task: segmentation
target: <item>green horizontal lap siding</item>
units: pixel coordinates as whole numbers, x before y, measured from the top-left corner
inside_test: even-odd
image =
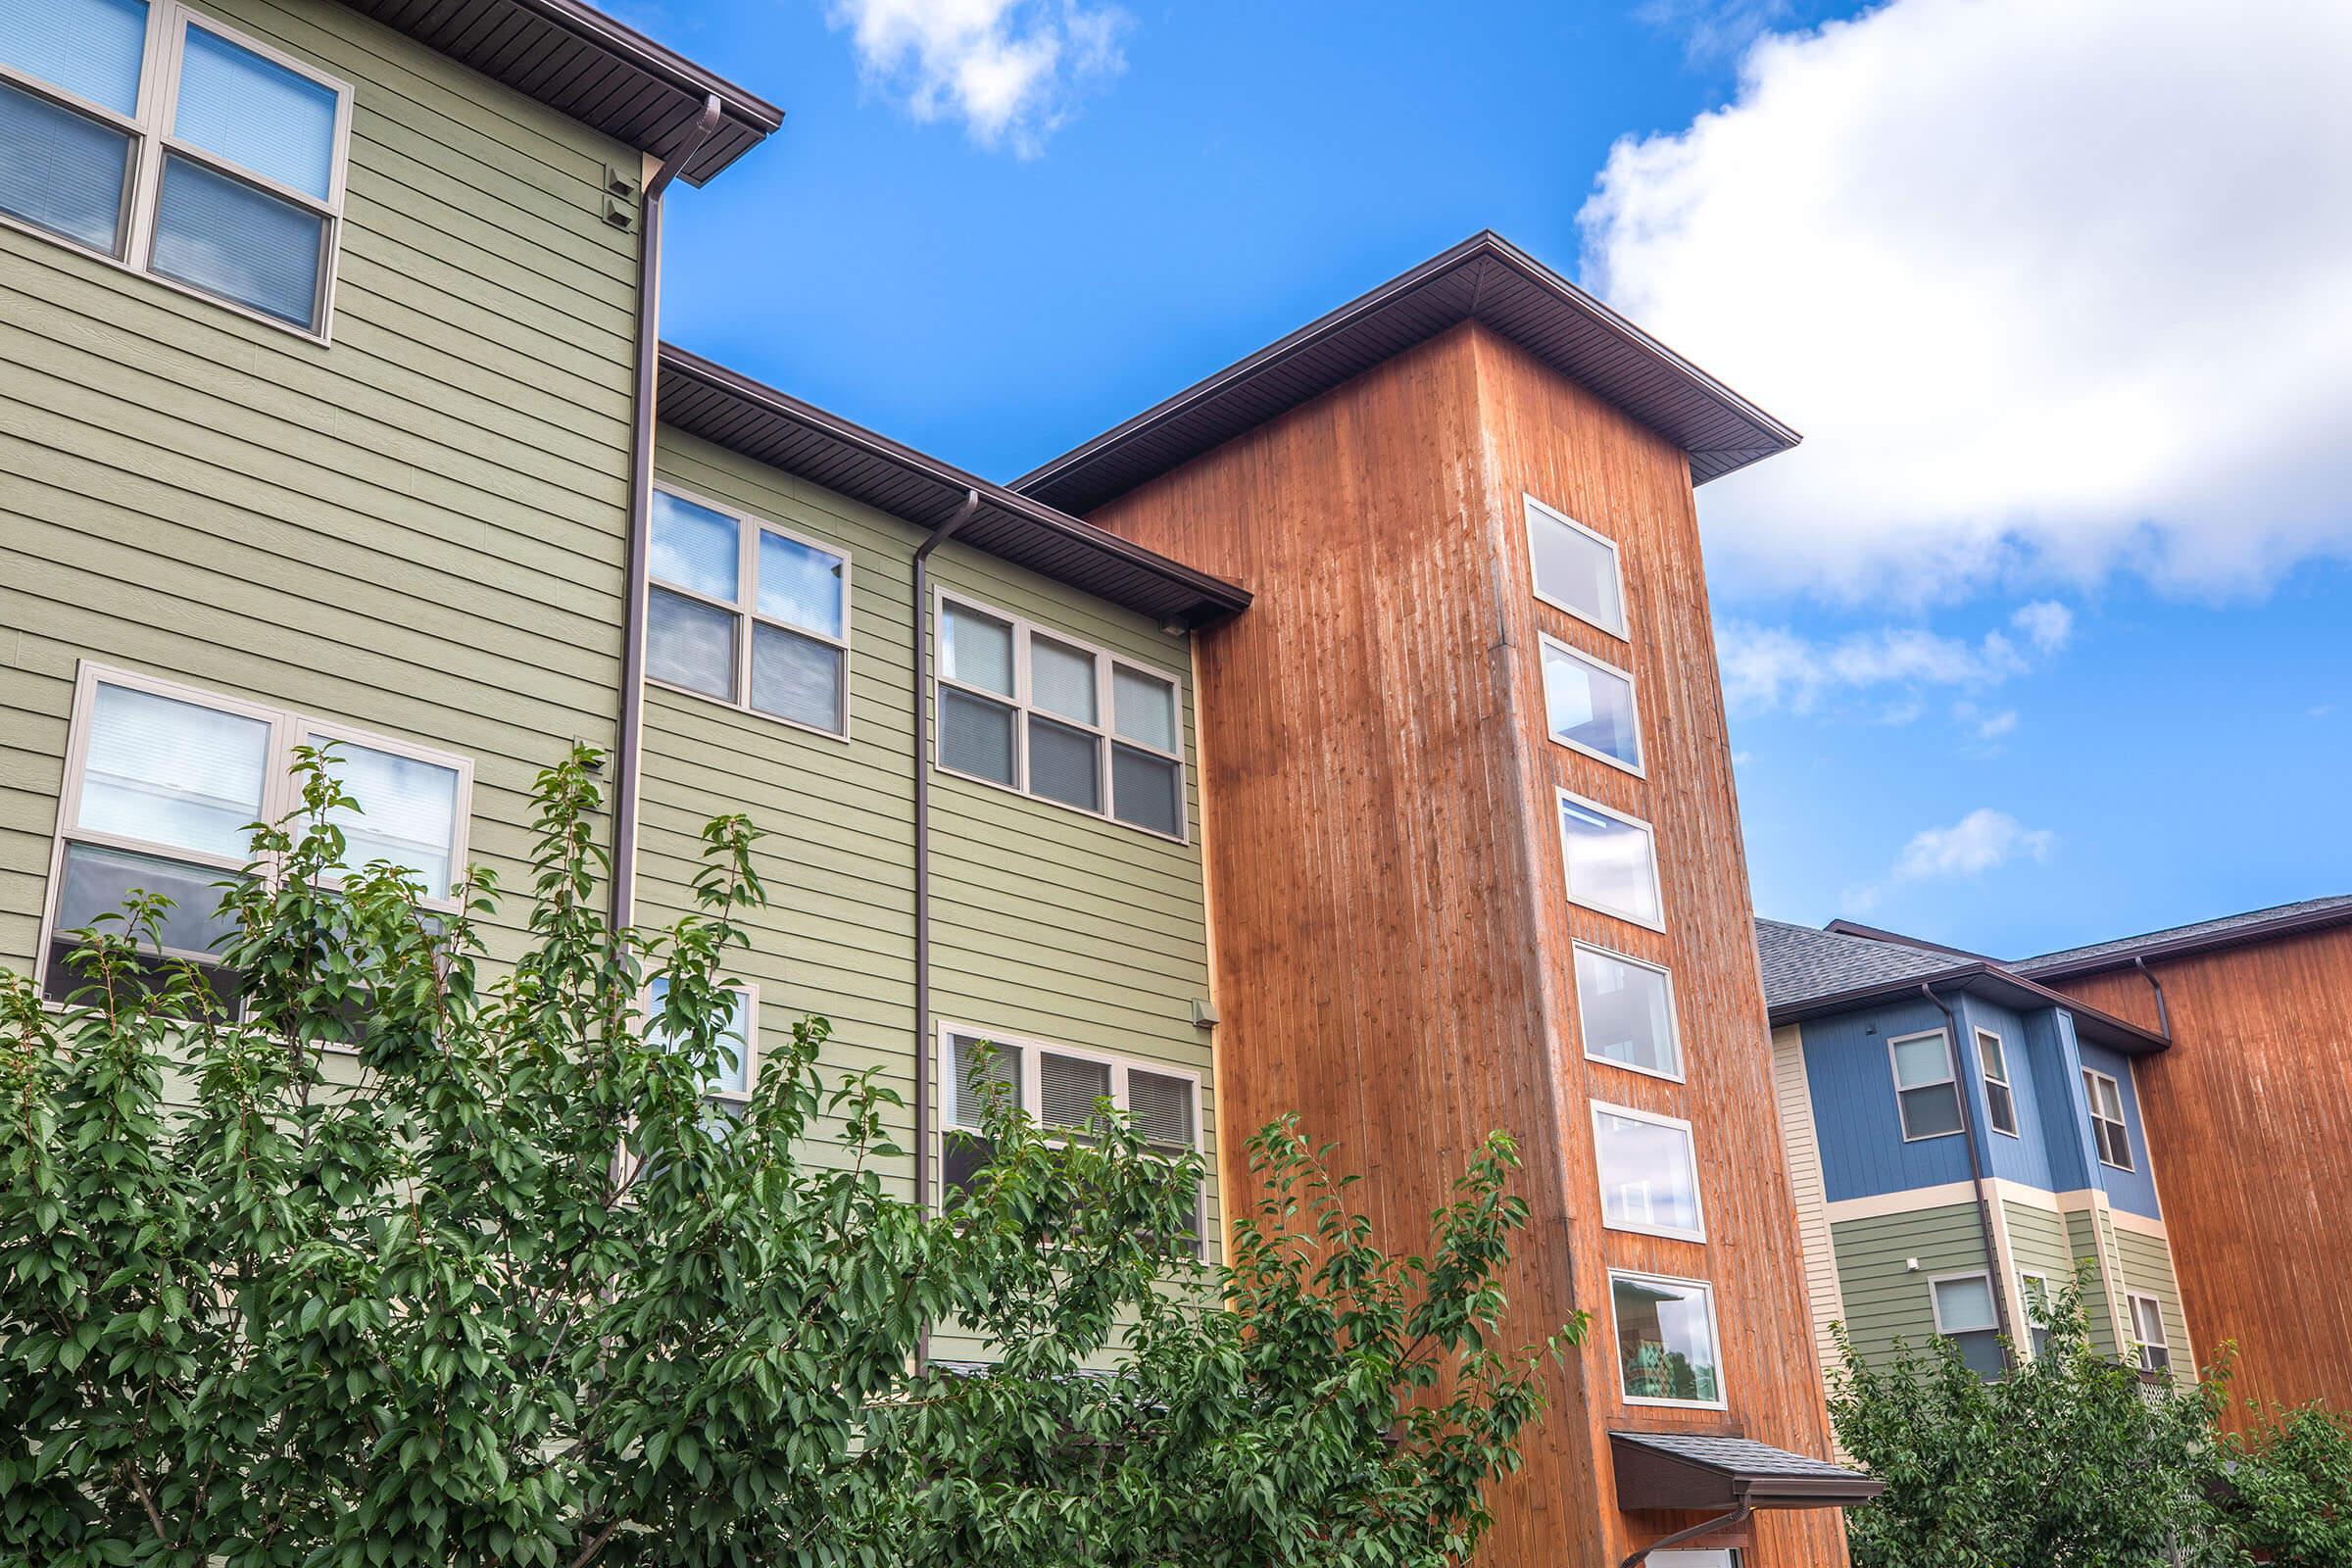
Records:
[[[2154,1297],[2158,1299],[2174,1372],[2181,1377],[2195,1376],[2204,1348],[2191,1343],[2167,1239],[2119,1226],[2113,1234],[2121,1262],[2123,1289],[2131,1293]]]
[[[1846,1327],[1857,1355],[1874,1364],[1891,1353],[1898,1339],[1913,1348],[1931,1346],[1936,1333],[1929,1280],[1941,1275],[1987,1269],[1977,1208],[1967,1203],[1834,1222],[1832,1228]],[[1905,1266],[1912,1257],[1920,1262],[1917,1271]]]
[[[78,660],[118,665],[467,755],[476,766],[469,853],[525,892],[532,777],[577,740],[610,745],[617,712],[636,271],[635,239],[602,221],[603,169],[636,154],[390,31],[321,0],[220,0],[198,11],[349,82],[356,98],[330,345],[319,345],[18,229],[0,229],[0,960],[23,971],[34,963]],[[510,919],[493,950],[512,952],[519,940]]]
[[[2115,1250],[2115,1230],[2090,1209],[2074,1209],[2065,1214],[2070,1248],[2082,1264],[2084,1303],[2092,1348],[2105,1356],[2119,1355],[2118,1324],[2124,1307],[2117,1279],[2121,1266]]]

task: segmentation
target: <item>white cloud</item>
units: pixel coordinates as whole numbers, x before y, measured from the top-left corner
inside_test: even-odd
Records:
[[[1949,827],[1925,829],[1914,836],[1897,857],[1890,875],[1896,882],[1977,876],[2020,858],[2044,858],[2054,841],[2051,832],[2025,828],[2014,816],[1988,808],[1979,808]]]
[[[2061,651],[2072,639],[2073,613],[2066,605],[2046,600],[2030,603],[2019,608],[2011,616],[2011,623],[2037,653],[2049,654]]]
[[[2352,443],[2341,438],[2352,383],[2352,5],[2243,0],[2226,13],[2179,0],[1894,0],[1852,21],[1760,39],[1745,58],[1737,99],[1679,133],[1620,142],[1584,213],[1588,276],[1614,305],[1808,434],[1804,446],[1704,491],[1711,565],[1737,588],[1935,600],[2028,576],[2085,582],[2122,567],[2180,591],[2255,592],[2299,559],[2352,552]]]
[[[2026,645],[1997,629],[1971,643],[1921,628],[1880,628],[1823,642],[1788,629],[1729,618],[1718,625],[1719,653],[1727,701],[1736,711],[1783,710],[1810,713],[1830,695],[1886,686],[1907,687],[1910,693],[1887,706],[1880,715],[1886,722],[1908,722],[1923,710],[1915,692],[1925,686],[1979,688],[1996,685],[2033,667],[2031,655],[2050,655],[2062,650],[2071,637],[2072,614],[2065,606],[2045,600],[2020,607],[2009,621]]]
[[[1740,52],[1758,36],[1787,19],[1791,11],[1790,0],[1643,0],[1636,9],[1636,16],[1645,24],[1683,34],[1688,56],[1695,62],[1715,60]]]
[[[1988,713],[1981,711],[1974,704],[1964,702],[1955,706],[1954,718],[1970,727],[1976,739],[1982,742],[1992,742],[2005,737],[2015,730],[2019,720],[2019,713],[2011,709]]]
[[[829,15],[833,26],[849,28],[863,73],[923,122],[957,119],[983,147],[1008,146],[1021,157],[1036,156],[1045,138],[1063,123],[1083,86],[1125,69],[1119,42],[1130,19],[1117,7],[1075,0],[834,0]]]

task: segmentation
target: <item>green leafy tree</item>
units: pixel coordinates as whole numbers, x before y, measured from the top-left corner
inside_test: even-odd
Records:
[[[2341,1568],[2352,1563],[2352,1417],[2312,1404],[2292,1409],[2249,1409],[2255,1420],[2250,1431],[2224,1434],[2220,1450],[2224,1483],[2218,1490],[2226,1525],[2236,1541],[2274,1568]]]
[[[416,877],[382,863],[346,871],[348,799],[324,756],[303,753],[299,810],[255,834],[253,864],[223,895],[236,931],[220,958],[240,994],[215,998],[197,968],[155,956],[163,901],[144,897],[76,938],[80,994],[52,1009],[17,975],[0,979],[0,1563],[249,1568],[417,1564],[1091,1568],[1298,1564],[1435,1568],[1466,1557],[1488,1520],[1481,1495],[1542,1408],[1544,1354],[1582,1334],[1581,1319],[1534,1349],[1497,1345],[1510,1242],[1527,1221],[1508,1139],[1492,1139],[1435,1219],[1427,1258],[1387,1253],[1296,1126],[1278,1123],[1250,1145],[1257,1195],[1222,1270],[1189,1261],[1198,1160],[1163,1158],[1113,1113],[1082,1139],[1051,1140],[1001,1102],[985,1118],[993,1159],[947,1216],[920,1211],[883,1181],[896,1100],[874,1073],[827,1073],[822,1019],[798,1024],[740,1110],[719,1114],[705,1096],[727,1052],[728,966],[763,895],[743,818],[710,823],[692,915],[658,933],[612,931],[600,916],[592,753],[542,775],[525,950],[493,966],[484,946],[504,895],[476,870],[451,915],[423,909]],[[988,1370],[920,1360],[922,1328],[953,1318],[1003,1348]]]

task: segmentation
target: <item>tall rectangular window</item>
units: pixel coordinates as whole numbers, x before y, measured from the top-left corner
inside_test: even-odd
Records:
[[[171,0],[53,0],[0,7],[0,216],[277,322],[323,337],[342,208],[352,90],[310,67]]]
[[[2110,1075],[2083,1068],[2082,1076],[2098,1156],[2103,1164],[2128,1171],[2133,1169],[2129,1133],[2118,1081]]]
[[[1182,840],[1186,827],[1179,684],[1175,677],[1014,616],[942,594],[937,616],[937,765],[947,770],[1164,836]]]
[[[1603,1224],[1609,1228],[1690,1241],[1705,1240],[1692,1132],[1689,1121],[1597,1102],[1592,1106],[1597,1173],[1601,1191]]]
[[[1534,590],[1538,598],[1620,638],[1626,637],[1623,585],[1617,544],[1560,512],[1528,495],[1525,508]]]
[[[736,1105],[747,1100],[756,1081],[758,1046],[758,1004],[756,992],[747,987],[729,989],[730,1008],[720,1026],[718,1038],[719,1056],[706,1082],[707,1098],[721,1107]],[[658,1044],[668,1038],[662,1019],[669,996],[669,976],[658,975],[648,983],[646,1010],[647,1019],[646,1038]]]
[[[1711,1287],[1702,1282],[1626,1271],[1610,1272],[1611,1304],[1623,1389],[1628,1403],[1690,1405],[1722,1408],[1726,1402],[1717,1346],[1718,1340]]]
[[[1586,1056],[1677,1081],[1684,1075],[1670,975],[1664,968],[1578,942],[1574,948],[1579,1018]]]
[[[2171,1361],[2161,1303],[2156,1297],[2133,1293],[2127,1296],[2132,1318],[2134,1340],[2137,1347],[2137,1363],[2142,1371],[2153,1373],[2169,1371]]]
[[[1932,1309],[1936,1333],[1955,1344],[1965,1364],[1984,1378],[1997,1378],[2005,1371],[1990,1277],[1983,1272],[1931,1279],[1930,1284]]]
[[[1553,740],[1641,776],[1643,770],[1634,685],[1630,674],[1546,635],[1542,640],[1548,729]]]
[[[1981,1065],[1987,1107],[1987,1122],[1994,1131],[2015,1137],[2019,1132],[2014,1093],[2001,1037],[1991,1032],[1979,1029],[1975,1036]]]
[[[1916,1141],[1957,1134],[1962,1130],[1962,1112],[1947,1041],[1941,1030],[1896,1038],[1888,1042],[1903,1140]]]
[[[1661,894],[1652,829],[1648,823],[1564,791],[1557,792],[1567,895],[1576,904],[1655,929],[1664,930]]]
[[[645,664],[650,679],[807,728],[846,738],[850,617],[850,557],[775,524],[663,488],[654,492]]]
[[[2048,1275],[2021,1270],[2019,1277],[2021,1298],[2026,1308],[2032,1354],[2037,1359],[2046,1352],[2052,1333],[2051,1314],[2056,1308],[2057,1298]]]

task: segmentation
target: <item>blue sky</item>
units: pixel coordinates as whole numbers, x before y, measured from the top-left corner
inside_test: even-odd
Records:
[[[1800,452],[1700,492],[1759,909],[1810,922],[1844,913],[2011,955],[2352,888],[2352,461],[2341,438],[2351,402],[2352,136],[2334,85],[2352,66],[2352,29],[2263,0],[2228,39],[2154,26],[2127,0],[2086,0],[2060,25],[2031,0],[1895,0],[1874,12],[1760,0],[1431,5],[1036,0],[676,0],[620,14],[788,110],[784,133],[671,213],[665,335],[975,471],[1006,479],[1479,228],[1491,226],[1584,282],[1808,435]]]

